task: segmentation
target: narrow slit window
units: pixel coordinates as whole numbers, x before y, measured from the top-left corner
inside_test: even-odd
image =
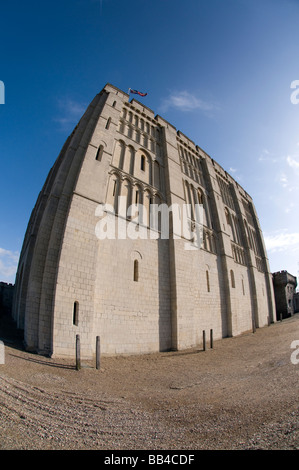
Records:
[[[137,188],[135,195],[135,204],[138,204],[139,202],[139,191]]]
[[[73,325],[78,326],[79,318],[79,304],[76,300],[74,303],[73,310]]]
[[[210,292],[210,286],[209,273],[210,272],[206,271],[206,276],[207,288],[207,292]]]
[[[107,120],[107,122],[105,128],[106,129],[108,130],[110,126],[111,119],[110,116]]]
[[[116,184],[117,184],[116,180],[114,180],[113,191],[113,196],[115,196],[116,190]]]
[[[234,274],[233,270],[230,271],[231,279],[231,287],[234,288],[235,288],[235,281]]]
[[[145,156],[142,155],[141,158],[141,170],[144,171],[145,171]]]
[[[139,265],[138,260],[134,260],[134,281],[137,282],[138,282],[139,274]]]
[[[97,161],[101,161],[102,159],[103,149],[104,149],[102,145],[98,148],[96,155],[96,159]]]

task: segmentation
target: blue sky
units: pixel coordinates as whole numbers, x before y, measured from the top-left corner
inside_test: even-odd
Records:
[[[0,281],[14,282],[17,262],[30,214],[49,170],[57,157],[64,142],[91,100],[109,82],[125,91],[130,87],[149,93],[141,100],[156,113],[160,114],[199,145],[239,182],[253,198],[267,245],[271,271],[286,270],[297,276],[299,267],[299,230],[298,207],[299,185],[299,109],[296,92],[290,84],[299,79],[298,47],[299,43],[299,0],[132,0],[58,0],[1,2],[1,40],[0,79],[5,84],[5,104],[0,104],[0,156],[1,160],[0,183],[1,212],[0,225]]]

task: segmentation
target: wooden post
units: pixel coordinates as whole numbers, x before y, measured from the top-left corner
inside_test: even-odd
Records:
[[[213,346],[213,329],[210,329],[210,347],[212,350]]]
[[[81,368],[80,351],[80,337],[77,333],[76,338],[76,370],[80,370]]]
[[[96,369],[100,369],[100,336],[97,336],[96,339]]]
[[[206,340],[205,329],[203,332],[203,349],[205,352],[206,348]]]

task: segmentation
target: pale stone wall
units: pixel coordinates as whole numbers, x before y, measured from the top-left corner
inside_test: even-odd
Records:
[[[57,276],[54,301],[53,330],[54,353],[58,356],[68,355],[74,348],[76,334],[80,334],[83,357],[92,355],[94,312],[95,266],[97,259],[97,242],[94,231],[95,223],[95,214],[96,203],[75,194],[72,201],[65,229]],[[74,302],[78,302],[78,326],[73,324]]]
[[[169,253],[167,240],[139,240],[135,242],[131,240],[104,240],[99,245],[96,282],[95,305],[96,318],[95,325],[95,334],[101,337],[101,348],[103,353],[131,353],[150,352],[169,349],[171,345],[171,324],[169,294]],[[134,260],[138,261],[138,281],[134,281]]]
[[[271,276],[259,221],[251,198],[229,174],[198,146],[164,119],[135,99],[129,103],[127,94],[110,85],[106,86],[89,107],[63,148],[42,190],[29,222],[20,259],[14,299],[14,317],[23,328],[27,347],[54,356],[74,356],[76,334],[80,335],[82,357],[92,357],[95,352],[96,336],[100,336],[102,354],[145,353],[173,348],[180,349],[202,345],[202,332],[213,330],[214,340],[251,331],[275,321],[275,309]],[[165,203],[170,207],[177,204],[182,212],[184,204],[203,204],[203,245],[197,250],[186,250],[186,237],[176,238],[177,230],[170,216],[169,239],[99,239],[97,230],[99,221],[108,214],[101,210],[106,203],[121,216],[115,218],[124,229],[136,227],[126,213],[128,203],[143,203],[147,209],[154,203]],[[139,227],[149,234],[149,219],[143,218]],[[125,207],[119,206],[118,196],[125,197]]]

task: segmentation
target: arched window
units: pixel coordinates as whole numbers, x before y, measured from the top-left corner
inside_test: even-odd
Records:
[[[145,171],[145,157],[143,154],[141,157],[141,170],[144,171]]]
[[[210,292],[210,286],[209,273],[207,269],[206,274],[207,289],[207,292]]]
[[[234,288],[235,288],[235,281],[234,274],[233,270],[230,270],[231,282],[231,287]]]
[[[96,158],[94,158],[98,161],[101,161],[102,159],[102,157],[104,149],[103,145],[100,145],[98,149],[96,154]]]
[[[113,194],[111,195],[115,196],[116,195],[117,185],[117,180],[114,180],[113,189]]]
[[[79,318],[79,302],[75,301],[73,307],[73,324],[74,326],[78,326]]]
[[[134,260],[134,269],[133,280],[136,282],[138,282],[139,274],[139,265],[138,260]]]

